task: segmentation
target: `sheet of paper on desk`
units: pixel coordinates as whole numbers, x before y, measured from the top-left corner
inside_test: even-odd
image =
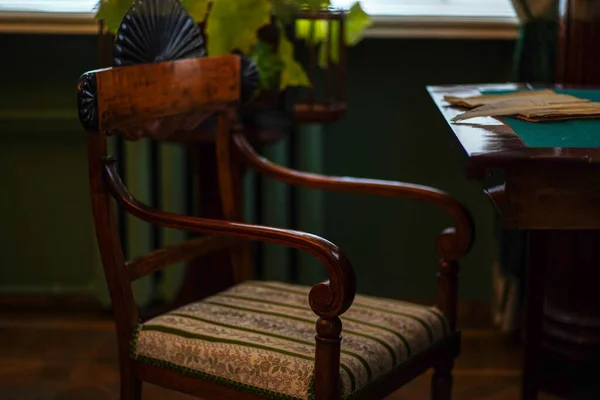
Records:
[[[444,96],[444,100],[452,105],[470,108],[474,108],[502,101],[514,100],[537,99],[544,99],[549,102],[573,102],[588,101],[574,96],[557,93],[551,90],[539,90],[537,91],[525,91],[502,94],[490,94],[465,97],[450,96],[448,95]]]
[[[596,102],[584,102],[555,104],[532,100],[527,101],[513,101],[501,102],[479,107],[470,111],[455,116],[451,121],[459,121],[477,117],[488,116],[513,116],[533,122],[551,120],[562,120],[580,118],[600,118],[600,103]]]
[[[477,117],[513,116],[517,118],[534,122],[545,121],[590,118],[600,118],[600,103],[564,94],[559,94],[549,90],[533,91],[512,93],[504,95],[484,95],[460,99],[468,100],[462,104],[471,104],[472,109],[453,118],[453,122],[465,120]],[[460,101],[450,98],[453,104],[460,104]]]

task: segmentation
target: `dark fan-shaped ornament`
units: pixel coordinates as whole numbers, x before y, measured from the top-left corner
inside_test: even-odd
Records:
[[[251,99],[253,95],[258,87],[260,77],[258,68],[255,62],[248,58],[242,56],[240,68],[241,68],[241,103],[244,104]]]
[[[95,72],[88,72],[81,76],[78,85],[78,113],[80,121],[87,132],[97,132],[98,128],[98,111],[96,76]]]
[[[205,55],[204,39],[200,29],[179,0],[136,0],[129,9],[122,21],[115,40],[114,49],[114,62],[116,66],[123,66],[175,60],[196,57],[201,57]]]

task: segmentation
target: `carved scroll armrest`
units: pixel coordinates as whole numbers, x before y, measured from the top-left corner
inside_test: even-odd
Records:
[[[319,259],[325,266],[328,272],[329,280],[314,286],[310,292],[309,298],[310,306],[317,315],[324,318],[331,318],[339,316],[349,308],[354,299],[356,288],[354,271],[348,259],[336,245],[318,236],[303,232],[285,229],[226,221],[184,216],[154,209],[134,198],[125,186],[117,172],[114,160],[109,158],[106,162],[105,167],[106,180],[111,194],[127,212],[145,221],[165,227],[195,232],[229,236],[284,245],[309,253]]]
[[[290,184],[316,189],[331,190],[417,200],[439,207],[452,217],[455,227],[444,230],[436,242],[436,250],[443,259],[454,260],[465,255],[470,249],[472,242],[472,221],[469,213],[458,201],[443,191],[430,187],[405,183],[390,181],[344,177],[335,177],[311,173],[307,173],[284,167],[276,164],[259,155],[241,134],[236,134],[233,138],[234,144],[242,160],[251,168],[271,178]]]

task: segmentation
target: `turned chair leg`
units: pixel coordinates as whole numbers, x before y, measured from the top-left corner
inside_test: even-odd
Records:
[[[142,382],[136,377],[131,365],[129,365],[125,368],[121,368],[120,379],[120,400],[141,400],[142,386]]]
[[[438,364],[434,367],[434,374],[432,378],[431,386],[432,400],[451,400],[452,384],[453,379],[452,376],[452,371],[454,360],[450,359]]]

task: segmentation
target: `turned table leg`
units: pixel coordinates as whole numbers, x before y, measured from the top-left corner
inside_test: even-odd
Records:
[[[527,264],[525,309],[524,328],[524,350],[522,384],[522,400],[536,400],[539,388],[539,363],[542,334],[542,320],[544,301],[546,258],[546,231],[529,231],[527,239]]]
[[[524,400],[536,399],[540,385],[549,391],[587,398],[600,398],[592,371],[596,370],[600,357],[600,290],[597,285],[600,280],[600,269],[598,265],[600,258],[600,230],[550,230],[528,231],[528,257],[524,332],[525,336],[522,396]]]

